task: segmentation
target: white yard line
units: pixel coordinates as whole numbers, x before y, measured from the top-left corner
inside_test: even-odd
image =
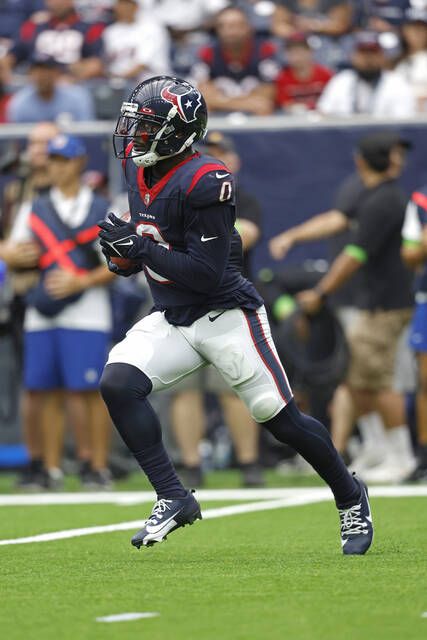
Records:
[[[158,617],[160,614],[157,612],[128,612],[130,613],[125,613],[109,615],[107,616],[97,617],[96,620],[98,622],[110,623],[128,621]]]
[[[101,504],[132,505],[141,504],[154,501],[155,495],[152,491],[112,492],[88,492],[29,494],[0,494],[0,506],[25,506],[66,505]],[[331,491],[326,487],[314,487],[312,488],[284,488],[262,489],[237,489],[201,490],[196,492],[197,498],[203,502],[216,501],[265,500],[282,499],[317,492],[331,497]],[[369,487],[369,494],[373,497],[427,497],[427,485],[405,485],[403,486],[375,486]]]
[[[328,495],[322,495],[316,492],[303,496],[299,496],[277,500],[263,501],[223,507],[211,509],[203,511],[203,519],[209,519],[280,508],[325,501],[330,499]],[[88,535],[115,532],[141,528],[144,524],[145,520],[137,520],[114,524],[58,531],[20,538],[0,540],[0,546],[34,543],[37,542],[47,542],[84,536]]]
[[[287,489],[273,490],[281,492],[282,498],[266,499],[272,490],[256,490],[239,491],[227,490],[210,492],[201,490],[197,495],[202,500],[208,500],[208,495],[212,501],[214,495],[216,500],[230,500],[235,499],[238,494],[242,500],[242,491],[245,498],[255,494],[260,501],[203,510],[203,516],[204,520],[248,513],[263,511],[327,501],[331,500],[331,494],[328,488],[305,489]],[[137,520],[114,524],[58,531],[20,538],[0,540],[0,546],[23,544],[38,542],[46,542],[89,535],[137,529],[143,526],[145,520]],[[427,496],[427,486],[422,487],[418,486],[413,487],[406,486],[402,487],[374,487],[369,493],[375,497],[394,497]],[[144,501],[153,500],[153,495],[148,492],[144,495]],[[31,496],[35,498],[42,497],[47,498],[59,497],[60,493],[55,496]],[[62,496],[75,496],[79,494],[62,494]],[[8,496],[12,498],[22,498],[25,496]],[[54,502],[54,504],[64,504],[64,502]],[[87,494],[80,494],[80,496],[87,496]],[[260,499],[262,494],[264,500]],[[30,502],[25,504],[35,504]],[[50,504],[46,502],[41,504]]]

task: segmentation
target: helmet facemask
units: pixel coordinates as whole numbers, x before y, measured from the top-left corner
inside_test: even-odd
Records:
[[[197,135],[196,131],[187,137],[183,126],[179,126],[181,121],[178,115],[178,110],[176,106],[172,106],[166,116],[155,115],[150,108],[139,110],[137,103],[123,102],[121,109],[121,114],[118,119],[113,137],[113,144],[116,157],[126,160],[131,158],[138,167],[147,167],[155,165],[158,161],[178,155],[193,144]]]

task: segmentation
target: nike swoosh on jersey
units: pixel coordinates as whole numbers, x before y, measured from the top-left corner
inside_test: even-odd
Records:
[[[230,173],[221,173],[223,174],[216,172],[216,177],[219,179],[224,178],[230,175]]]
[[[217,237],[219,236],[209,237],[205,237],[203,234],[201,237],[201,241],[204,242],[210,241],[211,240],[219,238]]]
[[[174,514],[169,518],[158,525],[147,525],[146,529],[148,533],[153,534],[160,532],[164,527],[176,517],[181,510]]]

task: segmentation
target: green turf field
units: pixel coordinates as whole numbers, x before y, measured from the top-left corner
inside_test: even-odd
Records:
[[[402,498],[373,498],[372,503],[376,524],[376,536],[373,548],[366,557],[345,557],[341,555],[336,511],[331,501],[210,519],[171,534],[166,543],[138,551],[129,546],[130,530],[45,542],[0,546],[1,637],[6,639],[123,640],[130,638],[148,638],[152,640],[283,640],[421,640],[427,638],[427,588],[427,497],[406,497]],[[85,504],[38,506],[0,506],[0,540],[81,527],[88,527],[138,520],[146,515],[149,505]],[[127,612],[157,612],[158,617],[127,622],[104,623],[95,621],[97,617]],[[223,500],[201,504],[205,512],[225,504]]]

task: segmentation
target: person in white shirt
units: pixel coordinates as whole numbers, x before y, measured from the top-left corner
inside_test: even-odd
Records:
[[[405,54],[396,68],[396,72],[412,86],[416,100],[418,112],[427,112],[427,8],[423,10],[410,9],[406,15],[406,20],[402,27],[402,35]]]
[[[140,12],[139,5],[136,0],[116,0],[114,7],[115,21],[103,31],[103,36],[106,72],[112,78],[127,81],[141,81],[146,78],[155,75],[168,74],[170,66],[170,42],[167,30],[162,24],[146,16],[145,12]]]
[[[386,58],[380,43],[378,34],[374,32],[359,32],[355,37],[355,47],[352,57],[352,68],[337,73],[326,86],[317,104],[317,109],[322,115],[341,116],[348,116],[356,114],[368,114],[376,117],[399,118],[406,118],[412,116],[416,111],[415,98],[411,87],[407,81],[395,72],[386,70]]]
[[[85,147],[79,139],[72,136],[58,135],[48,143],[50,181],[52,186],[48,191],[21,208],[11,232],[9,251],[19,251],[23,243],[32,241],[37,243],[39,250],[38,265],[40,280],[27,294],[27,306],[24,324],[24,388],[39,399],[41,429],[44,437],[43,460],[46,473],[46,488],[56,488],[61,485],[62,475],[60,468],[65,413],[64,399],[68,408],[73,426],[84,433],[89,448],[86,474],[82,478],[86,483],[104,488],[111,484],[106,467],[110,435],[110,425],[97,387],[108,352],[112,321],[109,295],[105,285],[112,281],[112,276],[98,254],[98,221],[106,216],[109,203],[82,184],[81,175],[85,165]]]

